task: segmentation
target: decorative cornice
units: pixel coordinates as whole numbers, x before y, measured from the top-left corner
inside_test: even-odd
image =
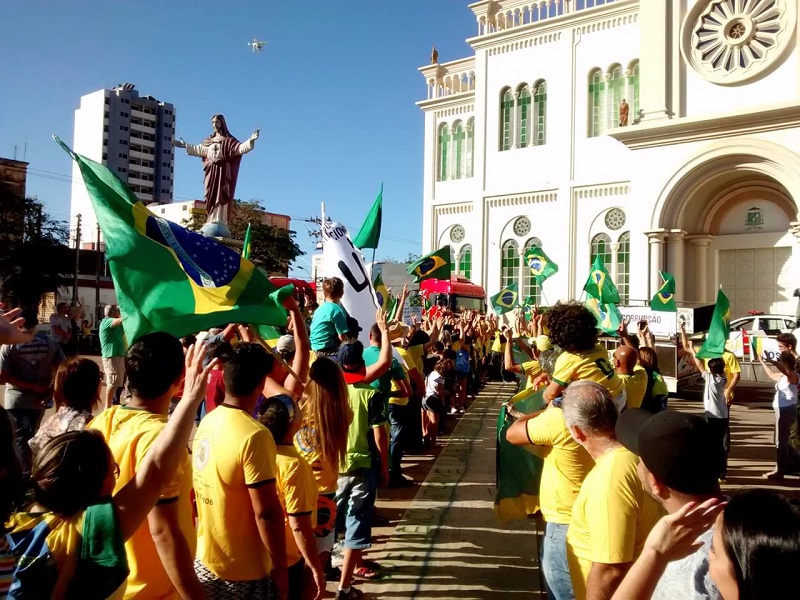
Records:
[[[447,108],[462,105],[465,103],[474,103],[475,90],[472,90],[464,92],[416,102],[416,105],[425,111],[436,109]]]
[[[521,194],[505,196],[495,196],[485,198],[485,202],[488,208],[531,205],[557,201],[558,193],[558,189],[553,189],[527,194]]]
[[[585,186],[573,187],[573,193],[574,197],[579,199],[600,197],[621,196],[625,196],[629,194],[630,190],[630,182],[616,182],[614,183],[602,184]]]
[[[668,121],[655,121],[648,124],[646,120],[637,125],[613,129],[608,135],[618,140],[631,149],[643,149],[652,147],[718,139],[800,127],[800,104],[785,104],[771,108],[710,117],[684,118]]]
[[[465,105],[436,111],[433,115],[438,119],[451,116],[474,113],[474,104]]]
[[[598,22],[581,26],[576,28],[578,30],[583,34],[601,31],[638,22],[638,12],[625,15],[610,17]]]
[[[562,36],[563,31],[558,31],[549,33],[530,38],[523,39],[499,46],[492,47],[488,49],[489,56],[504,54],[508,52],[559,41]]]
[[[463,202],[465,203],[446,204],[433,206],[436,216],[466,214],[473,212],[473,202]]]

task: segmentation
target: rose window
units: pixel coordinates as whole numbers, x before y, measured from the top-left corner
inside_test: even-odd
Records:
[[[618,208],[613,208],[606,213],[605,220],[605,224],[607,228],[613,231],[619,230],[625,225],[626,217],[624,211]]]

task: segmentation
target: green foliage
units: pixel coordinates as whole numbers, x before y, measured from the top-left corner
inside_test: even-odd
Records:
[[[250,260],[270,274],[280,274],[284,275],[288,273],[289,264],[304,253],[294,239],[295,233],[275,226],[263,223],[263,215],[265,211],[257,200],[246,201],[236,200],[229,225],[233,239],[243,240],[249,223],[251,224],[251,251]]]

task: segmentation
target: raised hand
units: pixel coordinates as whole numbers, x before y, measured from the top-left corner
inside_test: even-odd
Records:
[[[206,386],[208,374],[217,363],[218,359],[212,359],[204,369],[203,364],[207,349],[206,345],[201,342],[197,342],[188,349],[185,359],[185,370],[184,391],[180,402],[188,402],[192,404],[198,404],[205,396]]]
[[[186,148],[187,144],[183,138],[179,138],[179,139],[173,141],[173,146],[179,148]]]
[[[255,141],[259,138],[260,134],[260,129],[255,129],[251,136],[250,137],[250,141]]]
[[[652,529],[645,542],[645,548],[651,550],[668,561],[678,560],[690,555],[698,549],[702,544],[698,542],[698,537],[712,526],[718,515],[723,509],[726,503],[717,498],[712,498],[698,505],[695,501],[686,504],[676,512],[662,518]]]
[[[6,312],[0,312],[0,344],[13,344],[26,343],[32,340],[34,336],[34,331],[28,331],[24,329],[24,318],[20,317],[21,309],[16,308]],[[4,305],[0,304],[0,310],[5,309]]]

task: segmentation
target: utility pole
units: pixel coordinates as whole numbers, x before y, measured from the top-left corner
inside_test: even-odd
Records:
[[[78,298],[78,283],[79,269],[80,247],[81,231],[82,215],[78,213],[77,218],[75,246],[76,255],[73,287],[72,302],[77,304]]]
[[[101,318],[100,313],[100,282],[101,252],[100,254],[101,232],[100,227],[98,222],[97,227],[97,233],[95,251],[96,249],[96,278],[95,311],[95,316],[94,323],[97,324]]]

